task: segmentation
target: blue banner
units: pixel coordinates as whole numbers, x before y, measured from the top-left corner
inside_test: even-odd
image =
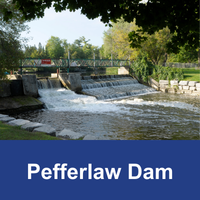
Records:
[[[0,199],[5,200],[15,199],[26,200],[42,200],[46,199],[50,200],[61,199],[85,199],[90,200],[117,199],[129,199],[144,200],[148,199],[157,200],[194,200],[200,198],[200,193],[199,189],[200,183],[200,141],[0,141],[1,162],[0,165]]]

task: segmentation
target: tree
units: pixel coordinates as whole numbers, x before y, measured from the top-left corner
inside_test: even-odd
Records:
[[[108,31],[104,32],[104,55],[110,58],[108,55],[112,54],[118,59],[122,59],[126,60],[128,59],[135,60],[138,55],[144,55],[152,62],[157,65],[162,59],[162,62],[166,62],[167,48],[167,42],[169,42],[171,38],[170,30],[167,28],[165,28],[151,35],[150,35],[146,33],[144,34],[140,33],[140,36],[145,37],[148,39],[135,48],[131,48],[129,39],[128,34],[131,30],[136,31],[137,31],[141,28],[135,24],[135,21],[134,21],[130,23],[126,22],[122,19],[121,19],[116,23],[112,23],[112,27]]]
[[[118,23],[112,23],[112,28],[108,29],[108,31],[104,32],[104,38],[103,36],[104,44],[104,53],[109,59],[111,54],[111,52],[115,59],[123,59],[125,60],[130,59],[132,60],[136,58],[138,53],[135,48],[131,48],[129,39],[128,34],[131,30],[136,30],[139,28],[135,25],[135,21],[134,21],[130,23],[124,21],[124,19],[121,19],[116,22]]]
[[[179,53],[175,54],[175,53],[170,54],[169,57],[168,62],[173,62],[188,63],[197,63],[198,61],[198,51],[196,49],[190,48],[186,50],[185,46],[186,46],[185,44],[182,48],[181,46]]]
[[[13,0],[17,7],[23,14],[26,19],[33,19],[37,17],[43,17],[45,8],[50,8],[52,4],[56,12],[60,12],[67,9],[74,11],[81,8],[81,13],[85,15],[90,19],[101,17],[101,21],[108,24],[112,21],[115,22],[122,17],[128,22],[132,22],[136,18],[137,25],[141,28],[141,32],[144,33],[152,34],[166,27],[168,27],[173,35],[172,39],[168,44],[168,49],[171,51],[176,52],[187,43],[186,49],[192,46],[194,49],[199,48],[199,17],[198,13],[199,7],[199,1],[197,0],[190,1],[186,0],[149,0],[145,3],[142,3],[142,0],[103,0],[99,1],[89,0],[81,0],[76,1],[72,0],[44,0],[40,1],[18,0]],[[146,39],[133,30],[129,35],[132,47],[135,47]],[[13,12],[8,9],[4,9],[5,19],[13,18]]]
[[[72,60],[73,59],[93,59],[93,53],[95,53],[96,57],[96,59],[98,59],[100,58],[99,54],[99,47],[97,46],[92,46],[94,45],[87,43],[91,40],[85,40],[87,39],[83,36],[78,39],[75,40],[73,44],[69,44],[68,48],[69,48]]]
[[[167,43],[169,43],[172,37],[172,34],[170,34],[170,31],[167,27],[163,29],[158,31],[151,35],[145,34],[145,35],[147,38],[147,40],[142,43],[141,46],[141,52],[142,52],[146,53],[149,60],[155,65],[162,64],[166,62],[167,60],[167,54],[168,50]]]
[[[23,19],[22,21],[22,16],[20,12],[19,11],[15,9],[14,5],[9,1],[4,0],[0,0],[0,78],[5,78],[5,76],[4,72],[11,70],[12,70],[19,67],[19,60],[23,58],[22,43],[24,41],[20,36],[20,32],[27,30],[28,26],[24,25],[25,21]],[[6,9],[12,11],[14,18],[8,20],[7,22],[2,19],[4,18],[3,11]]]
[[[47,42],[46,48],[50,57],[50,58],[54,58],[59,59],[62,57],[64,57],[65,50],[63,46],[63,42],[62,39],[61,41],[59,37],[51,36],[51,37]]]

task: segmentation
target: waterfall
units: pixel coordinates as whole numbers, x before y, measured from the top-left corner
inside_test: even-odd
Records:
[[[55,78],[50,78],[52,79],[41,79],[37,80],[38,88],[39,89],[48,89],[57,88],[61,88],[61,84],[59,79]]]
[[[83,76],[81,81],[82,87],[82,92],[87,95],[97,97],[95,98],[99,100],[114,99],[121,98],[125,98],[138,95],[151,93],[156,92],[156,90],[150,87],[141,84],[135,79],[129,76],[116,76],[112,75],[110,76],[95,76],[91,78],[90,76],[84,77]],[[41,97],[43,92],[45,96],[46,95],[50,93],[49,89],[59,89],[61,88],[61,84],[58,78],[49,78],[47,79],[39,79],[38,82],[39,93]],[[44,91],[46,89],[49,91]]]
[[[125,76],[126,77],[120,76],[107,76],[103,77],[97,77],[93,78],[89,77],[84,78],[84,80],[81,80],[83,91],[86,94],[94,96],[98,99],[101,100],[107,99],[124,98],[131,96],[156,92],[156,90],[154,89],[141,84],[135,79],[134,78]]]

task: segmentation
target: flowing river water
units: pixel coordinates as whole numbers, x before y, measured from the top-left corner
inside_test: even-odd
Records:
[[[76,132],[93,135],[100,139],[123,140],[185,140],[200,140],[200,98],[195,96],[161,93],[151,88],[138,83],[136,80],[129,77],[115,78],[113,76],[94,80],[90,79],[82,80],[83,92],[94,96],[81,95],[61,87],[59,81],[45,80],[38,81],[39,91],[40,96],[39,100],[45,103],[46,109],[40,110],[32,111],[15,115],[15,117],[48,124],[55,128],[58,132],[66,128]]]

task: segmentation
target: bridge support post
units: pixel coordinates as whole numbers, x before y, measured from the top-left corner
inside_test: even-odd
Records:
[[[59,73],[60,69],[58,67],[57,72],[57,77],[59,77]]]
[[[68,66],[67,73],[69,73],[70,63],[70,51],[68,49]]]

